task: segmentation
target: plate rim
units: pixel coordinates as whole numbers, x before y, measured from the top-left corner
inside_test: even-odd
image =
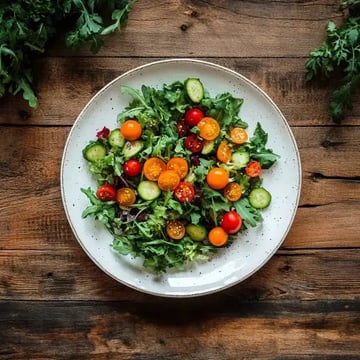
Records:
[[[168,298],[189,298],[203,296],[220,292],[237,285],[250,277],[260,270],[274,255],[279,249],[284,242],[294,222],[299,205],[302,186],[302,167],[300,154],[295,137],[289,124],[279,107],[266,92],[255,83],[240,73],[222,65],[205,60],[190,58],[171,58],[153,61],[137,66],[126,71],[107,83],[90,98],[77,116],[68,134],[65,144],[61,160],[60,175],[60,181],[61,199],[68,223],[78,243],[92,262],[108,276],[125,286],[145,294]],[[223,71],[243,81],[248,85],[264,96],[269,103],[280,117],[287,131],[295,150],[297,170],[299,175],[297,180],[297,194],[291,216],[286,228],[282,235],[282,239],[278,242],[263,260],[251,271],[244,276],[237,280],[221,286],[214,287],[210,287],[206,290],[193,291],[188,293],[182,292],[160,292],[138,287],[114,275],[102,266],[100,262],[90,254],[89,250],[84,245],[71,220],[67,205],[64,184],[64,169],[67,155],[67,151],[73,134],[77,125],[92,102],[115,83],[133,73],[156,66],[170,63],[194,63]]]

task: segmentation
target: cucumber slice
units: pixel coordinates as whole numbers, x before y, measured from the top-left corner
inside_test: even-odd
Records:
[[[260,187],[252,190],[249,195],[249,201],[250,203],[254,208],[261,209],[268,207],[271,201],[271,195],[267,190],[262,187]]]
[[[187,94],[191,101],[195,103],[200,103],[204,96],[204,88],[200,80],[196,78],[188,78],[185,82],[185,87]]]
[[[205,140],[203,144],[203,147],[201,152],[203,155],[207,155],[211,153],[214,150],[215,146],[215,142],[212,140]]]
[[[232,154],[232,162],[235,166],[238,169],[246,167],[250,160],[250,156],[249,152],[245,151],[237,151]]]
[[[113,130],[112,130],[108,138],[109,144],[113,147],[123,147],[125,143],[125,139],[122,134],[121,135],[120,129],[115,129]]]
[[[150,201],[154,200],[160,196],[161,192],[161,191],[156,182],[145,180],[140,182],[137,188],[139,195],[143,200]]]
[[[123,155],[124,155],[126,159],[132,158],[133,157],[141,151],[144,145],[143,141],[139,140],[135,140],[137,141],[126,141],[124,146],[123,149]]]
[[[186,226],[186,231],[192,240],[197,241],[202,241],[206,239],[207,233],[207,232],[204,226],[200,225],[199,225],[190,224]]]
[[[85,159],[92,162],[100,159],[106,156],[107,151],[104,145],[98,142],[95,141],[90,143],[83,149],[83,155]]]

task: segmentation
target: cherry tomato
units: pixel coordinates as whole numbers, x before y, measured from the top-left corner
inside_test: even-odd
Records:
[[[96,194],[97,198],[101,200],[102,201],[112,201],[116,200],[116,192],[115,188],[111,185],[107,184],[104,184],[97,189]]]
[[[134,191],[130,188],[125,187],[117,190],[116,196],[116,200],[120,206],[129,206],[135,203],[136,199],[136,195]]]
[[[218,247],[222,246],[226,244],[228,240],[228,235],[222,227],[218,226],[211,229],[208,234],[208,239],[210,243],[214,246]]]
[[[248,139],[248,135],[247,131],[243,128],[241,128],[235,127],[237,128],[232,128],[230,131],[230,137],[231,141],[235,144],[244,144]]]
[[[140,174],[142,170],[142,166],[140,162],[138,160],[134,159],[128,159],[123,165],[123,170],[125,174],[126,175],[130,177],[134,177],[139,175]]]
[[[172,220],[167,223],[166,228],[167,235],[172,239],[175,240],[181,240],[185,235],[186,229],[184,225],[181,221],[176,220]]]
[[[191,134],[187,136],[185,140],[185,148],[193,153],[200,153],[203,148],[203,140],[199,138],[196,134]]]
[[[190,202],[194,199],[195,195],[195,190],[192,184],[188,182],[180,182],[180,184],[175,188],[174,193],[174,197],[180,202]]]
[[[176,126],[176,130],[180,138],[181,137],[185,137],[188,133],[190,129],[188,125],[186,124],[184,120],[181,120],[177,122]]]
[[[195,126],[204,118],[204,114],[201,109],[197,108],[191,108],[185,112],[185,123],[190,126],[190,127]]]
[[[183,158],[177,157],[176,157],[169,159],[169,160],[166,165],[167,169],[176,171],[179,175],[181,179],[184,179],[188,173],[188,165],[187,161]]]
[[[240,216],[236,211],[232,210],[227,212],[223,215],[223,216],[221,220],[221,226],[225,231],[226,232],[230,234],[234,234],[240,230],[242,224],[242,220]]]
[[[173,190],[179,185],[180,181],[180,177],[178,173],[174,170],[165,170],[160,173],[158,180],[158,185],[161,190],[167,191],[169,190]]]
[[[142,133],[142,129],[141,125],[138,121],[134,120],[127,120],[120,126],[120,131],[123,136],[126,140],[132,141],[136,140],[140,138]]]
[[[213,140],[217,138],[220,133],[220,126],[218,122],[214,118],[208,117],[204,117],[197,125],[197,126],[200,130],[200,134],[199,132],[200,137],[206,140]]]
[[[152,181],[157,181],[162,171],[166,170],[166,165],[164,161],[159,158],[155,157],[153,157],[146,160],[143,167],[144,176],[149,180]]]
[[[247,175],[252,178],[256,177],[260,175],[262,170],[260,162],[255,160],[253,160],[249,162],[246,167],[245,170],[246,175]]]
[[[209,186],[214,189],[218,190],[222,189],[228,184],[229,180],[229,176],[228,172],[224,169],[219,167],[215,168],[212,168],[208,173],[206,179]]]
[[[229,146],[226,142],[222,142],[218,147],[217,151],[217,155],[216,155],[218,160],[224,163],[226,163],[230,161],[232,156],[232,152]]]
[[[225,197],[230,201],[234,202],[240,199],[242,195],[242,188],[240,184],[233,182],[232,182],[225,186],[223,193]]]

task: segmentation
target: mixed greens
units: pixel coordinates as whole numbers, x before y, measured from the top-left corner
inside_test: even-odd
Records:
[[[104,126],[82,151],[89,166],[89,171],[97,179],[98,189],[81,189],[91,202],[82,213],[83,218],[90,216],[103,223],[113,236],[112,248],[117,253],[142,258],[144,266],[158,273],[165,272],[170,268],[183,269],[188,262],[208,260],[217,249],[231,244],[237,237],[238,233],[263,221],[261,210],[268,207],[271,201],[271,194],[263,187],[261,174],[274,164],[279,156],[266,146],[269,137],[258,122],[251,137],[247,131],[248,124],[240,118],[239,112],[244,100],[225,92],[212,98],[199,79],[190,78],[183,81],[177,81],[157,89],[144,85],[140,90],[125,86],[120,87],[122,92],[131,96],[132,101],[118,116],[119,127],[111,130]]]

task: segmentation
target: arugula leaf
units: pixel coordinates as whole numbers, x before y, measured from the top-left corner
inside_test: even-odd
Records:
[[[250,153],[250,157],[259,161],[264,169],[271,167],[278,159],[279,155],[275,154],[272,149],[268,149],[266,146],[268,139],[268,135],[262,128],[260,123],[257,123],[253,136],[250,138],[249,142],[246,146]]]
[[[236,211],[238,212],[242,219],[246,227],[249,226],[254,227],[258,224],[257,223],[262,221],[263,219],[261,214],[260,211],[251,206],[248,199],[247,198],[243,198],[233,203],[234,206]]]

